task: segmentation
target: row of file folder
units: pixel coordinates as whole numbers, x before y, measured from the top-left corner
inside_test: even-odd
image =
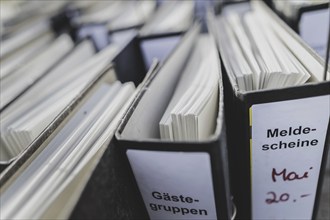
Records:
[[[225,109],[229,151],[229,158],[231,171],[232,190],[238,218],[265,219],[315,219],[317,214],[318,202],[321,192],[321,185],[325,170],[329,136],[329,80],[329,71],[325,62],[282,21],[265,5],[257,1],[245,4],[229,5],[223,9],[221,16],[211,18],[212,31],[217,37],[222,62],[227,74],[224,74],[225,104]],[[227,43],[221,36],[222,32],[221,20],[233,13],[242,17],[252,11],[263,14],[259,21],[271,21],[271,28],[277,29],[275,34],[296,58],[307,70],[312,77],[305,84],[281,88],[246,91],[240,85],[237,79],[237,72],[233,69],[226,51]],[[299,130],[299,126],[306,127],[311,126],[314,132],[304,134],[287,132],[289,128]],[[310,177],[300,181],[295,178],[286,179],[289,173],[300,176],[302,172],[307,172]],[[315,148],[308,148],[310,140],[316,139],[317,144]],[[275,132],[284,130],[284,133],[271,135]],[[300,141],[304,141],[305,145],[300,145]],[[279,46],[273,49],[280,50]]]
[[[17,35],[16,42],[22,42],[19,48],[8,42],[15,38],[4,38],[9,50],[1,53],[1,62],[9,63],[1,74],[1,140],[1,161],[8,166],[0,175],[0,219],[19,219],[23,218],[42,219],[206,219],[287,219],[298,218],[311,219],[316,217],[328,149],[329,138],[330,73],[324,61],[263,3],[258,1],[226,5],[219,15],[209,10],[207,16],[207,33],[199,21],[193,21],[196,5],[193,1],[165,2],[159,5],[152,1],[119,2],[76,2],[80,15],[65,18],[82,28],[73,35],[62,30],[55,35],[48,23],[27,41]],[[132,12],[132,20],[123,21],[120,10]],[[104,22],[101,29],[92,29],[91,21]],[[140,8],[148,18],[133,13]],[[100,30],[104,34],[96,36],[94,30]],[[58,19],[63,21],[63,13]]]

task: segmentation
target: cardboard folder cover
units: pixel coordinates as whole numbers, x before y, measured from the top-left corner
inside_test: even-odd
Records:
[[[310,219],[316,217],[317,210],[328,150],[329,144],[329,128],[330,82],[322,80],[285,88],[250,91],[243,91],[239,90],[234,74],[228,67],[228,57],[222,57],[225,100],[226,123],[228,132],[229,153],[234,202],[237,207],[237,218],[247,219]],[[324,61],[311,49],[287,26],[281,21],[271,11],[264,7],[265,11],[299,44],[301,49],[311,57],[310,63],[304,63],[307,69],[314,61],[324,65]],[[222,46],[219,40],[220,55]]]
[[[227,167],[227,161],[225,129],[223,121],[224,114],[223,107],[222,87],[220,82],[219,105],[216,128],[213,135],[204,141],[194,142],[178,142],[160,141],[158,123],[169,102],[183,67],[187,61],[199,33],[199,26],[194,26],[184,37],[178,46],[165,63],[143,87],[123,119],[115,136],[114,145],[122,154],[126,164],[127,176],[131,185],[131,194],[136,195],[135,203],[142,203],[146,212],[144,218],[148,215],[152,219],[230,219],[232,214]]]

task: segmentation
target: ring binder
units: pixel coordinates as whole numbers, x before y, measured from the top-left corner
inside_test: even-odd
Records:
[[[264,219],[308,218],[315,219],[319,202],[320,193],[329,145],[329,114],[330,88],[330,81],[321,81],[324,76],[318,77],[320,81],[307,83],[302,85],[283,88],[251,91],[243,91],[239,89],[232,71],[229,67],[227,59],[222,53],[223,42],[218,41],[222,63],[224,85],[226,122],[228,132],[229,156],[234,202],[237,207],[237,219]],[[261,2],[255,2],[250,4],[263,10],[280,26],[300,45],[300,51],[308,52],[312,62],[316,61],[324,66],[324,61],[317,55],[291,30],[282,22]],[[215,17],[209,20],[212,32],[216,36],[221,33]],[[317,75],[321,71],[311,73]],[[305,63],[308,67],[311,64]]]
[[[161,114],[164,110],[179,74],[186,61],[177,64],[177,59],[187,57],[199,33],[198,29],[195,25],[184,37],[176,49],[156,72],[153,78],[143,87],[124,118],[115,136],[114,146],[122,155],[123,160],[122,165],[125,169],[125,176],[131,196],[135,199],[135,203],[145,203],[143,211],[139,217],[144,219],[148,216],[152,219],[164,218],[169,219],[180,219],[189,218],[202,219],[217,218],[230,219],[232,213],[227,174],[226,157],[225,130],[222,123],[223,112],[221,86],[220,91],[219,109],[215,134],[205,140],[198,142],[172,142],[159,140],[155,129],[158,125],[157,117],[160,121]],[[126,164],[130,164],[130,169]],[[134,207],[138,205],[130,204]],[[148,105],[145,103],[153,103]]]

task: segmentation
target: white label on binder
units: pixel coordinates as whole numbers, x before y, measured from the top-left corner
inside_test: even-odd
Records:
[[[325,141],[329,117],[330,95],[293,100],[253,105],[250,110],[251,114],[250,122],[252,122],[251,167],[252,213],[253,219],[311,219],[313,210]]]
[[[148,212],[150,218],[153,219],[217,219],[216,214],[215,203],[212,179],[210,157],[208,153],[198,152],[166,152],[139,150],[128,150],[127,155]]]
[[[301,38],[305,41],[321,56],[325,59],[326,57],[327,43],[328,39],[329,23],[329,17],[330,15],[329,8],[323,8],[325,9],[320,9],[302,13],[301,19],[299,23],[299,29]]]
[[[141,42],[141,48],[146,67],[149,68],[151,65],[154,59],[156,58],[162,62],[164,62],[167,57],[179,42],[181,38],[181,36],[171,36],[169,37],[164,37],[152,39],[146,39]]]

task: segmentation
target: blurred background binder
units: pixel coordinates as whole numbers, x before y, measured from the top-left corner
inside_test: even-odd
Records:
[[[316,1],[293,1],[272,1],[270,2],[273,6],[275,10],[293,30],[295,30],[305,42],[315,50],[321,57],[326,58],[326,50],[328,38],[327,39],[328,34],[327,30],[328,30],[330,16],[329,7],[329,1],[324,0]]]

